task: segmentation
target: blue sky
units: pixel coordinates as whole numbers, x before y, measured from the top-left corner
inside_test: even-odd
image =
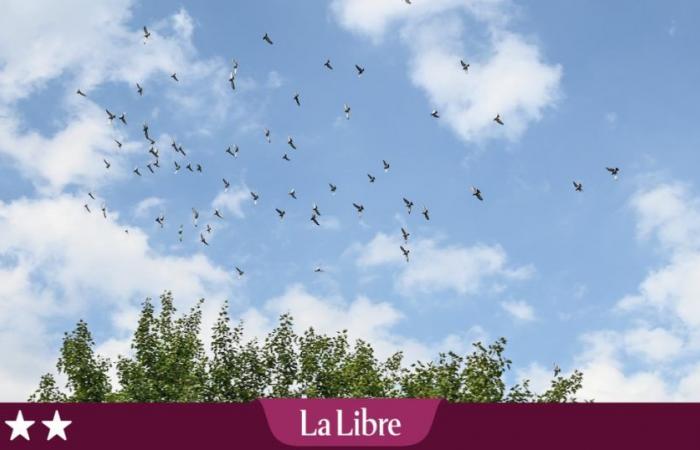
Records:
[[[541,387],[553,364],[584,370],[584,395],[599,400],[687,400],[700,398],[700,307],[694,306],[700,293],[700,208],[695,171],[700,133],[693,124],[698,102],[693,87],[700,73],[696,57],[700,31],[692,25],[700,7],[692,2],[513,2],[504,0],[372,1],[212,3],[72,0],[73,6],[11,4],[0,23],[0,229],[5,239],[0,248],[0,350],[13,356],[0,365],[2,399],[24,399],[42,372],[50,369],[63,332],[79,318],[88,319],[102,352],[112,356],[126,351],[140,301],[170,288],[183,309],[206,296],[208,321],[224,299],[230,299],[233,316],[245,319],[253,336],[265,333],[281,312],[292,311],[301,327],[311,325],[329,333],[341,327],[376,344],[381,356],[404,347],[409,358],[425,358],[445,350],[467,351],[471,341],[506,336],[517,373]],[[158,144],[161,168],[152,175],[144,165],[152,160],[140,127],[145,120]],[[400,227],[410,230],[411,262],[402,261]],[[235,93],[226,82],[233,57],[240,63]],[[108,123],[104,109],[127,114],[128,125]],[[214,228],[206,248],[198,240],[207,222]],[[309,220],[314,202],[322,212],[318,229]],[[169,148],[173,137],[188,153],[184,158]],[[401,197],[415,201],[414,212],[407,216]],[[484,203],[470,196],[471,185],[483,190]],[[202,174],[185,171],[187,162],[204,166]],[[621,167],[618,181],[606,173],[605,166]],[[241,149],[235,160],[223,151],[235,144]],[[192,227],[192,207],[201,213],[199,227]],[[140,33],[143,24],[153,33],[145,45]],[[429,223],[419,214],[425,204],[431,210]],[[471,63],[468,74],[460,70],[460,57]],[[571,181],[580,179],[585,190],[575,193]],[[161,212],[166,218],[163,230],[153,221]],[[506,121],[502,128],[491,120],[499,112]],[[249,199],[251,189],[261,195],[257,206]],[[343,104],[351,105],[351,120],[344,119]],[[367,208],[359,219],[353,201]],[[263,128],[271,129],[272,143],[265,142]],[[177,241],[179,225],[184,224],[184,242]],[[335,196],[328,192],[329,181],[339,186]],[[136,94],[136,81],[144,86],[143,98]],[[288,211],[281,222],[273,208]],[[219,206],[225,220],[211,216]],[[358,78],[354,64],[367,68]],[[267,31],[275,45],[261,41]],[[293,135],[297,151],[285,143]],[[233,186],[225,193],[222,176]],[[301,108],[291,97],[300,92]],[[174,174],[175,159],[184,169]],[[139,165],[142,178],[130,172]],[[330,58],[334,71],[322,66]],[[385,174],[382,159],[392,164]]]

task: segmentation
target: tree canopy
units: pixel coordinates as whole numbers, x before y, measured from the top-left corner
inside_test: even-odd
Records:
[[[31,402],[243,402],[262,397],[349,398],[442,398],[454,402],[567,402],[576,400],[575,394],[581,387],[583,373],[576,371],[565,377],[556,367],[548,389],[540,394],[532,392],[527,380],[508,387],[505,378],[512,362],[504,356],[507,339],[501,338],[488,345],[477,342],[470,354],[440,353],[433,361],[404,364],[402,351],[397,352],[384,360],[378,359],[371,344],[360,339],[351,342],[345,330],[331,336],[318,333],[311,327],[299,335],[295,333],[292,315],[283,314],[275,328],[262,340],[244,338],[243,322],[232,324],[228,311],[228,304],[224,304],[211,331],[211,340],[208,353],[201,337],[202,301],[178,318],[171,293],[167,292],[160,297],[161,308],[158,314],[150,298],[144,301],[138,323],[132,339],[130,355],[123,355],[113,362],[95,353],[95,345],[87,324],[80,320],[73,331],[65,334],[56,368],[67,380],[64,391],[59,387],[55,377],[49,373],[42,376],[38,388],[30,397]],[[116,367],[117,387],[110,382],[109,369]]]

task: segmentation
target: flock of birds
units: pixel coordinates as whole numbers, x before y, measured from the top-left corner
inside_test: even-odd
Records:
[[[160,152],[156,145],[156,140],[151,137],[148,122],[142,125],[143,136],[149,146],[148,154],[154,159],[145,164],[145,168],[153,175],[160,166]],[[184,163],[173,160],[175,174],[183,169],[193,172],[203,173],[202,164],[190,162]],[[410,234],[405,228],[401,227],[401,235],[403,242],[399,249],[405,260],[409,263],[411,250],[408,245]],[[107,120],[112,125],[116,119],[125,126],[128,125],[126,113],[122,113],[118,115],[106,108]],[[239,65],[234,59],[228,79],[231,89],[235,91]],[[313,204],[309,221],[316,226],[322,225],[319,220],[322,214],[317,204]],[[210,246],[206,236],[212,232],[212,226],[207,223],[203,231],[198,234],[201,245]],[[170,145],[175,153],[187,157],[185,149],[173,139]],[[470,186],[472,196],[479,201],[484,201],[484,195],[478,187]],[[238,157],[240,149],[235,145],[226,147],[225,153],[234,158]],[[194,206],[191,210],[193,227],[198,228],[200,213]],[[403,203],[409,215],[413,212],[414,202],[403,196]],[[362,203],[354,202],[352,204],[360,218],[366,209]],[[469,71],[470,64],[461,59],[456,69],[460,68],[466,75]],[[164,213],[160,213],[154,220],[161,228],[165,226],[166,219]],[[605,167],[613,178],[617,179],[620,171],[619,167]],[[143,26],[143,43],[147,43],[151,37],[148,27]],[[505,122],[499,113],[492,119],[497,126],[505,126]],[[573,184],[575,192],[583,192],[583,183],[574,179]],[[263,131],[265,142],[272,143],[271,130],[266,128]],[[266,32],[261,38],[266,45],[274,45],[272,38]],[[354,67],[358,77],[364,76],[365,68],[356,63]],[[261,195],[251,190],[249,196],[256,206]],[[348,121],[351,116],[351,107],[344,103],[343,112]],[[285,218],[286,211],[279,207],[274,210],[281,221]],[[426,221],[430,221],[430,211],[424,205],[421,214]],[[301,108],[301,96],[297,91],[292,98],[297,106]],[[178,227],[178,240],[182,243],[184,236],[184,225]],[[290,135],[287,140],[287,144],[293,151],[298,148]],[[225,219],[219,209],[214,209],[212,216],[220,220]],[[224,192],[228,191],[231,185],[227,178],[222,179]],[[388,172],[391,166],[388,161],[382,160],[383,172]],[[327,70],[334,70],[331,60],[327,59],[323,65]],[[134,175],[140,177],[144,175],[141,168],[137,166],[133,170]],[[334,183],[328,183],[330,193],[334,195],[338,188]],[[136,92],[143,97],[144,90],[140,83],[136,83]],[[429,115],[438,120],[441,114],[434,108]],[[104,203],[100,207],[103,217],[107,219],[107,209]],[[242,277],[245,272],[236,265],[235,270],[238,277]],[[369,183],[375,183],[376,177],[368,172],[367,176]],[[175,71],[169,77],[176,83],[180,81]],[[287,193],[293,199],[297,199],[295,188]],[[107,171],[112,165],[107,159],[102,160]],[[89,203],[84,203],[84,209],[89,213],[93,212]],[[87,93],[78,88],[76,94],[87,98]],[[283,153],[282,160],[291,161],[289,153]],[[122,142],[115,137],[114,141],[118,148],[122,147]],[[313,269],[317,273],[325,271],[322,267],[318,266]],[[89,198],[95,202],[96,198],[92,192],[88,192]],[[406,4],[411,4],[411,0],[405,0]],[[128,229],[123,230],[128,234]]]

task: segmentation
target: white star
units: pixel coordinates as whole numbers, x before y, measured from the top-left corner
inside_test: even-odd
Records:
[[[5,424],[12,428],[12,432],[10,440],[14,440],[18,436],[23,436],[26,440],[30,440],[28,429],[34,424],[34,421],[28,421],[24,420],[23,415],[21,410],[19,410],[17,416],[16,420],[12,421],[5,421]]]
[[[61,437],[63,440],[67,440],[65,430],[72,422],[72,421],[61,420],[60,416],[58,411],[56,409],[53,419],[50,421],[42,421],[42,424],[49,428],[47,440],[51,440],[55,436]]]

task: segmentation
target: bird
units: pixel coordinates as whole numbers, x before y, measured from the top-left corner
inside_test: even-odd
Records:
[[[406,247],[400,246],[400,248],[406,260],[406,262],[409,262],[409,256],[410,250],[405,248]]]
[[[252,198],[255,205],[257,205],[257,202],[259,198],[259,195],[256,193],[252,191],[251,190],[250,194]]]
[[[232,69],[231,73],[234,77],[237,76],[237,71],[239,67],[239,64],[237,60],[233,58],[232,63]]]
[[[468,72],[468,70],[470,66],[471,65],[462,60],[460,60],[460,62],[462,69],[464,72]]]
[[[440,116],[439,117],[439,113],[438,111],[434,109],[430,114],[431,116],[435,118],[439,118]]]
[[[103,216],[105,219],[107,218],[106,207],[104,204],[101,207],[101,209]]]
[[[370,184],[371,183],[374,183],[376,179],[376,177],[368,173],[367,175],[369,179]]]
[[[194,208],[192,208],[193,222],[193,224],[196,228],[198,225],[199,212]]]
[[[278,208],[275,208],[275,210],[280,218],[281,219],[283,219],[286,213],[285,211]]]
[[[224,192],[227,192],[230,186],[230,182],[228,181],[224,178],[222,178],[222,180],[224,184]]]
[[[316,214],[312,214],[310,221],[314,223],[315,225],[320,226],[320,223],[318,221],[318,216]]]
[[[159,157],[159,150],[156,148],[152,146],[149,149],[149,153],[152,154],[157,160]]]
[[[364,206],[361,204],[353,203],[353,205],[356,209],[359,215],[361,215],[362,214],[364,210]]]
[[[320,210],[316,204],[314,204],[312,208],[313,213],[318,216],[321,216]]]
[[[236,265],[235,269],[237,273],[239,278],[243,276],[245,272],[238,267]]]
[[[238,64],[238,63],[234,58],[233,63],[232,71],[230,73],[228,80],[231,86],[232,90],[236,90],[235,83],[235,78],[237,74]]]
[[[143,90],[142,86],[138,83],[136,83],[137,90],[137,94],[138,92],[139,96],[142,96],[143,94]]]
[[[165,218],[164,214],[161,213],[155,220],[160,226],[161,230],[164,226]]]
[[[211,225],[209,224],[207,224],[206,231],[207,233],[211,234],[212,230]]]
[[[116,115],[112,113],[107,109],[105,109],[106,112],[108,116],[108,119],[111,123],[116,117]]]
[[[314,270],[315,273],[320,273],[324,272],[323,268],[319,267],[316,267]]]
[[[483,198],[480,190],[477,188],[473,186],[471,188],[472,195],[475,196],[478,200],[483,201]]]
[[[154,174],[154,171],[152,166],[151,163],[146,164],[147,167],[152,174]]]
[[[297,199],[295,189],[291,189],[288,193],[288,195],[294,199]]]
[[[344,103],[344,108],[343,110],[345,114],[346,120],[349,120],[350,118],[351,109],[349,105],[345,104]]]
[[[407,242],[410,235],[410,234],[405,228],[401,227],[401,230],[404,242]]]
[[[297,147],[295,145],[293,138],[290,136],[289,135],[287,142],[291,148],[295,149],[296,151]]]
[[[200,172],[200,174],[203,170],[202,166],[200,165],[202,164],[196,164],[196,168],[197,172]]]
[[[425,207],[424,206],[422,213],[424,215],[425,219],[429,221],[430,219],[429,214],[429,210]]]
[[[223,219],[223,217],[219,210],[217,209],[216,208],[213,215],[221,219]]]
[[[121,148],[123,144],[119,140],[115,139],[113,139],[116,144],[117,144],[118,148]]]
[[[186,166],[186,167],[190,172],[194,172],[194,168],[193,170],[191,163],[188,163]]]
[[[125,125],[127,125],[126,116],[126,115],[127,114],[123,113],[117,118]]]
[[[205,245],[208,246],[210,246],[209,245],[204,236],[201,232],[200,234],[200,242]]]
[[[270,130],[266,128],[265,130],[264,128],[264,135],[268,143],[271,143],[271,139],[270,134],[271,134]]]
[[[262,38],[264,41],[271,45],[273,44],[273,42],[269,36],[266,32]]]
[[[147,122],[144,122],[142,126],[142,128],[144,135],[147,140],[150,140],[149,133],[149,124],[148,126]]]
[[[337,186],[332,183],[328,183],[329,185],[330,190],[332,194],[336,194],[335,193],[337,189]]]
[[[365,68],[360,66],[356,64],[355,63],[356,72],[357,70],[358,77],[362,76],[365,70]]]
[[[178,237],[180,242],[184,241],[183,240],[183,227],[182,223],[179,227],[178,232]]]
[[[175,72],[170,75],[170,76],[174,81],[179,82],[179,80],[176,73]]]
[[[389,171],[390,165],[386,160],[382,160],[384,171],[387,172]]]
[[[296,92],[293,97],[294,101],[296,102],[297,106],[300,106],[300,94],[297,92]]]
[[[91,213],[91,211],[88,204],[87,203],[83,205],[87,212],[90,213]]]
[[[282,160],[283,159],[287,161],[290,161],[290,159],[286,153],[282,156]]]
[[[95,200],[95,197],[93,193],[92,192],[88,192],[88,196],[93,200]]]
[[[239,150],[239,147],[236,145],[234,145],[233,150],[231,146],[229,146],[226,150],[226,152],[235,158],[237,158]]]
[[[618,167],[606,167],[606,169],[613,177],[616,181],[618,179],[618,175],[620,170]]]
[[[81,96],[86,97],[86,94],[81,91],[81,89],[77,89],[76,94]]]
[[[159,159],[156,157],[155,161],[152,163],[154,167],[160,168],[160,166]]]
[[[333,70],[330,59],[327,59],[325,63],[324,62],[324,66],[330,70]]]
[[[411,211],[414,204],[413,202],[409,200],[404,197],[403,200],[404,203],[408,211],[408,214],[411,214]]]
[[[141,176],[141,174],[138,167],[136,167],[135,169],[134,167],[133,173],[134,173],[139,176]]]
[[[501,125],[504,125],[504,123],[501,118],[499,113],[497,115],[493,120],[497,123]]]
[[[108,169],[111,167],[111,163],[110,163],[105,159],[103,159],[103,161],[107,170]]]
[[[146,26],[143,26],[143,30],[144,42],[145,43],[147,39],[151,36],[151,34],[148,30]]]
[[[583,190],[583,186],[581,182],[573,181],[573,184],[575,188],[575,191],[580,192],[584,191]]]
[[[179,165],[177,161],[174,161],[175,173],[177,173],[181,168],[180,163]]]

